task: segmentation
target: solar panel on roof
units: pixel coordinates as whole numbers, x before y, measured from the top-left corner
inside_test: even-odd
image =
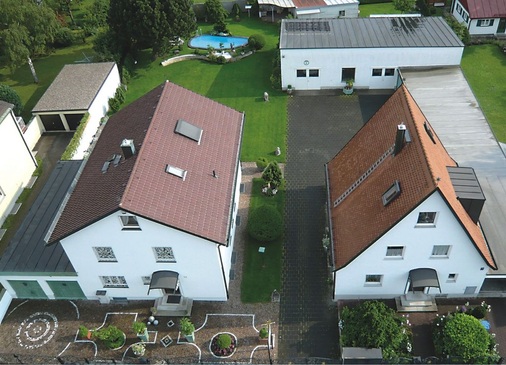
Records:
[[[286,22],[285,25],[287,31],[298,32],[329,32],[330,28],[329,21],[296,21],[292,22]]]
[[[203,131],[202,129],[192,124],[181,119],[179,119],[176,125],[175,132],[193,140],[200,144],[200,141]]]

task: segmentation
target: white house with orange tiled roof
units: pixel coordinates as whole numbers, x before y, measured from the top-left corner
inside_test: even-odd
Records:
[[[453,0],[451,8],[451,14],[460,22],[465,24],[468,29],[470,34],[476,36],[506,36],[506,0]]]
[[[278,13],[282,13],[285,9],[292,15],[297,18],[302,19],[331,18],[341,18],[345,17],[350,18],[356,18],[359,14],[359,0],[260,0],[258,1],[260,13],[259,16],[264,17],[272,16],[273,12]]]
[[[2,274],[1,283],[14,298],[88,299],[100,301],[154,299],[159,314],[188,315],[194,300],[226,301],[228,296],[236,217],[239,202],[241,173],[239,160],[244,118],[242,113],[167,81],[111,117],[103,129],[95,147],[71,188],[46,238],[50,242],[44,251],[38,242],[34,247],[40,253],[32,259],[34,265],[17,270],[23,263],[11,264],[23,248],[11,246],[11,259],[1,263],[9,273]],[[44,275],[34,272],[37,267],[43,267]],[[59,257],[50,253],[62,247]],[[59,266],[58,261],[67,263]]]
[[[328,197],[330,244],[334,268],[334,299],[367,298],[406,298],[412,295],[418,299],[436,295],[467,297],[477,295],[489,269],[496,269],[496,264],[479,223],[479,218],[485,199],[473,169],[458,166],[448,153],[404,85],[401,86],[370,120],[326,166]]]

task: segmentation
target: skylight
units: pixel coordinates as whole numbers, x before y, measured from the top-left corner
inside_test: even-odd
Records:
[[[168,173],[183,179],[184,182],[187,172],[187,170],[185,170],[169,165],[167,165],[165,171]]]
[[[397,179],[392,186],[382,195],[382,201],[384,206],[388,205],[391,202],[399,195],[401,191],[399,182]]]
[[[195,141],[199,144],[202,136],[203,130],[200,128],[192,124],[181,119],[180,118],[177,122],[175,129],[175,132],[182,135]]]

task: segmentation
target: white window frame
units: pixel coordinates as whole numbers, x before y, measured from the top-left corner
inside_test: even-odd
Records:
[[[462,15],[462,6],[458,3],[457,2],[456,9],[457,13],[461,15]]]
[[[416,227],[435,227],[438,218],[439,212],[433,211],[421,211],[423,212],[419,212],[417,218]],[[422,215],[424,214],[434,214],[434,217],[432,221],[430,222],[425,222],[419,220],[423,217]]]
[[[320,77],[320,70],[318,69],[309,69],[307,75],[308,73],[308,77],[312,78],[316,78]],[[313,74],[316,70],[316,75],[315,75],[310,74],[313,72]]]
[[[457,282],[458,274],[456,273],[449,273],[448,275],[447,282],[449,283],[453,283]]]
[[[395,76],[395,68],[393,67],[387,67],[389,68],[385,68],[384,71],[384,76],[388,77],[392,77]],[[392,70],[392,74],[388,75],[387,74],[387,70]]]
[[[177,262],[175,258],[175,256],[172,247],[164,246],[159,246],[155,247],[152,247],[156,262],[159,263],[173,263]]]
[[[372,68],[371,76],[374,77],[381,77],[383,74],[383,69],[381,68]],[[377,75],[374,74],[375,72],[379,71],[379,74]]]
[[[127,214],[123,214],[119,216],[121,225],[122,225],[122,230],[140,230],[140,226],[138,220],[138,219],[135,215]]]
[[[384,276],[381,274],[366,274],[365,281],[365,286],[382,286],[383,278]],[[372,280],[370,279],[375,279],[377,278],[380,280]]]
[[[477,27],[488,27],[493,26],[494,22],[494,19],[478,19],[477,22]]]
[[[128,288],[128,285],[124,276],[101,276],[99,277],[102,283],[104,288]]]
[[[114,251],[112,247],[97,246],[92,248],[98,260],[98,262],[117,262],[117,259],[114,253]]]
[[[306,78],[307,76],[307,70],[305,69],[297,69],[296,72],[296,77],[299,78]],[[302,70],[304,73],[304,75],[302,75]]]
[[[385,258],[388,259],[403,259],[405,248],[405,246],[388,246],[386,251]],[[400,254],[398,254],[399,252],[398,252],[400,248]]]
[[[431,252],[431,258],[449,258],[449,257],[451,250],[452,245],[434,245]],[[443,247],[444,249],[444,253],[440,253]]]

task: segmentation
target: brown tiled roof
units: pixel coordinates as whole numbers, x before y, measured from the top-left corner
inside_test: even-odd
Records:
[[[109,120],[53,233],[51,240],[55,241],[72,233],[116,210],[123,209],[132,213],[222,244],[226,243],[242,133],[243,114],[168,81],[120,111]],[[113,153],[121,153],[120,144],[124,138],[133,139],[138,153],[129,159],[122,159],[118,167],[111,165],[106,173],[101,172],[102,165]],[[200,144],[173,131],[180,118],[204,130]],[[188,171],[185,179],[165,173],[166,164]],[[213,169],[218,177],[213,177]]]
[[[65,65],[34,107],[32,112],[62,111],[71,110],[87,110],[95,98],[97,94],[115,66],[115,62],[103,62],[101,63],[93,63],[71,64]]]
[[[497,18],[506,17],[506,0],[468,0],[466,1],[461,1],[464,6],[469,12],[469,14],[472,19],[483,18]]]
[[[402,85],[371,119],[327,165],[328,169],[332,227],[335,263],[337,269],[344,267],[391,228],[432,193],[438,189],[442,194],[483,257],[491,267],[495,268],[493,257],[479,226],[473,222],[457,199],[446,166],[457,166],[448,154],[435,133],[432,131],[436,144],[432,142],[424,127],[425,118],[406,88]],[[333,208],[333,202],[339,197],[390,148],[394,145],[397,125],[404,123],[412,141],[404,146],[401,152],[394,156],[390,155],[354,190],[337,206]],[[386,207],[382,202],[382,195],[396,180],[400,182],[401,194]]]

